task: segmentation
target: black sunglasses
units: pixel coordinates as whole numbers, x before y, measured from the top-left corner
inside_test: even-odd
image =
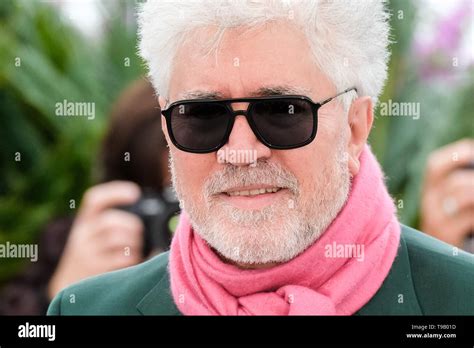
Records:
[[[169,135],[172,142],[178,149],[193,153],[208,153],[216,151],[226,144],[233,127],[236,116],[241,115],[245,116],[257,139],[269,148],[281,150],[302,147],[312,142],[316,136],[318,121],[318,112],[319,108],[341,95],[353,90],[357,92],[357,88],[353,87],[321,102],[316,103],[306,96],[290,95],[228,99],[201,99],[185,100],[174,102],[162,112],[166,120]],[[230,104],[243,102],[249,103],[247,110],[233,110]]]

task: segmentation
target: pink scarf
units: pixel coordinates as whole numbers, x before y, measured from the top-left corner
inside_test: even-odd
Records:
[[[393,263],[399,243],[400,227],[395,214],[395,208],[384,184],[382,170],[367,146],[361,155],[361,168],[353,183],[348,201],[336,218],[320,238],[311,246],[292,260],[269,269],[244,270],[223,262],[193,230],[185,213],[181,214],[180,220],[170,251],[170,269],[171,287],[173,298],[180,312],[186,315],[350,315],[356,312],[372,298],[381,286]],[[340,253],[341,248],[348,245],[357,247],[364,252],[357,254]]]

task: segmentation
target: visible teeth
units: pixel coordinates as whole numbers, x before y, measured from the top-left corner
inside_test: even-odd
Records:
[[[270,193],[274,193],[280,190],[280,189],[275,187],[273,188],[264,188],[248,190],[247,190],[228,192],[228,195],[233,196],[253,196],[261,194]]]

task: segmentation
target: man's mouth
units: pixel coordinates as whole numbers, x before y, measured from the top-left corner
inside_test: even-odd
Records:
[[[256,186],[239,187],[228,189],[217,195],[227,203],[239,209],[252,210],[258,210],[275,203],[277,200],[282,198],[284,193],[287,189],[281,187],[264,185],[254,185]]]
[[[276,193],[283,188],[277,187],[262,187],[260,188],[246,189],[238,190],[234,190],[226,191],[225,193],[230,196],[253,196],[272,193]]]

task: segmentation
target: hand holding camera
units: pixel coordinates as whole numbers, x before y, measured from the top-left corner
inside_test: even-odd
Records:
[[[92,187],[85,194],[80,209],[70,233],[63,255],[55,272],[48,285],[48,294],[51,298],[62,289],[73,283],[91,276],[137,264],[143,260],[143,233],[144,227],[140,218],[134,214],[113,208],[120,205],[132,204],[138,200],[141,194],[140,189],[137,185],[131,182],[119,181],[114,181]]]

